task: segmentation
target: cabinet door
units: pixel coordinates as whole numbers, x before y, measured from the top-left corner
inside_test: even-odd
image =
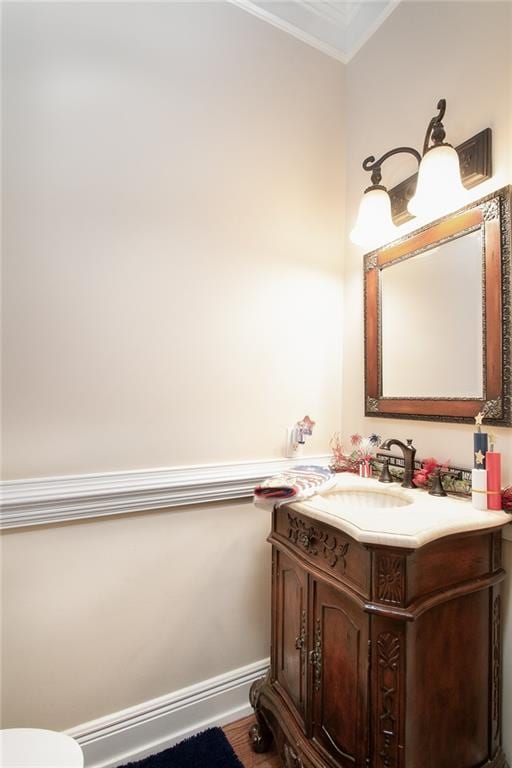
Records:
[[[276,560],[274,590],[274,630],[275,634],[273,646],[273,676],[281,693],[291,707],[300,725],[304,728],[305,717],[307,664],[307,575],[295,562],[277,549],[275,555]]]
[[[369,679],[369,618],[358,604],[345,594],[320,581],[312,581],[312,617],[309,642],[310,652],[310,683],[312,687],[312,736],[332,764],[344,768],[363,768],[368,754],[368,695],[367,691]]]

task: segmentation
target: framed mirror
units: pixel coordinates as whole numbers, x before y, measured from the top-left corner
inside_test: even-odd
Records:
[[[481,411],[487,423],[512,426],[511,382],[511,187],[507,187],[367,255],[364,261],[365,312],[365,416],[469,422]]]

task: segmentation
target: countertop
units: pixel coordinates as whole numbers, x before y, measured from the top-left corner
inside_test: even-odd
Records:
[[[435,497],[420,489],[403,489],[398,483],[383,484],[373,479],[365,479],[349,474],[340,474],[334,487],[322,494],[317,494],[306,500],[288,504],[289,508],[343,531],[359,542],[416,549],[430,542],[446,536],[467,532],[497,528],[512,523],[512,515],[501,511],[480,511],[473,508],[469,499],[453,497]],[[378,503],[378,507],[370,506],[371,500]]]

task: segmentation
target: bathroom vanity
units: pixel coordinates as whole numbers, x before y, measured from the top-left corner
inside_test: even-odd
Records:
[[[335,488],[326,494],[274,510],[269,540],[272,545],[272,620],[271,667],[267,677],[252,684],[251,700],[258,721],[250,733],[254,751],[265,752],[273,738],[286,768],[504,768],[508,765],[501,748],[501,583],[505,576],[501,559],[501,534],[511,517],[502,512],[478,512],[466,500],[432,497],[418,490],[409,491],[342,474]]]

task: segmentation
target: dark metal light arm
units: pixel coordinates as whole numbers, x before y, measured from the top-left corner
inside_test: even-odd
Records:
[[[464,142],[455,148],[460,158],[461,176],[464,186],[468,189],[492,177],[492,134],[491,129],[487,128]],[[412,175],[392,188],[389,192],[392,205],[392,216],[395,224],[399,225],[412,218],[407,209],[408,202],[415,193],[418,173]],[[408,147],[399,147],[383,154],[378,160],[373,155],[366,158],[362,164],[364,170],[371,173],[371,185],[365,191],[376,189],[388,191],[385,186],[381,186],[382,174],[381,165],[390,157],[396,154],[405,153],[413,155],[420,165],[422,156],[416,149]],[[445,140],[446,134],[442,121],[445,115],[447,103],[445,99],[440,99],[437,104],[438,114],[431,118],[427,128],[423,145],[423,156],[432,148],[446,144]]]
[[[431,137],[435,146],[443,143],[446,135],[442,122],[446,109],[446,99],[440,99],[437,105],[437,109],[439,110],[439,114],[435,116],[431,119],[426,132],[423,147],[423,155],[428,151]]]
[[[372,171],[371,181],[373,187],[380,187],[380,183],[382,179],[381,166],[388,158],[397,154],[405,153],[412,154],[417,160],[419,165],[423,156],[415,149],[410,147],[398,147],[387,152],[381,156],[378,160],[373,156],[367,157],[363,162],[362,166],[365,171]],[[437,104],[438,114],[433,117],[430,121],[426,132],[423,147],[423,155],[428,151],[430,142],[432,139],[434,147],[443,144],[446,135],[442,121],[446,111],[446,99],[440,99]]]
[[[373,156],[367,157],[363,162],[362,166],[365,171],[372,171],[371,181],[373,186],[379,186],[382,178],[381,170],[381,166],[388,158],[397,154],[405,153],[412,154],[417,160],[419,164],[421,161],[421,155],[416,149],[409,147],[400,147],[391,150],[382,155],[378,160]]]

